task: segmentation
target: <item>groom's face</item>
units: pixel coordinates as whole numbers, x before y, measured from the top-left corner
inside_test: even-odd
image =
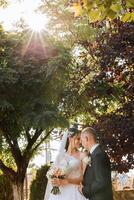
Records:
[[[83,147],[87,150],[89,149],[89,143],[88,138],[86,134],[81,134],[81,142]]]

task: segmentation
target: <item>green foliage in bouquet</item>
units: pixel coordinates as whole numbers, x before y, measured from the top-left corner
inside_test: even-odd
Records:
[[[61,194],[60,189],[58,186],[53,186],[52,190],[51,191],[52,194],[56,195]],[[65,175],[63,175],[57,176],[54,175],[50,176],[52,180],[53,178],[64,179],[65,177]]]

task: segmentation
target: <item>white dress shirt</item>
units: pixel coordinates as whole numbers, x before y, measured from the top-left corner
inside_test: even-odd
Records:
[[[97,144],[93,145],[90,150],[90,154],[92,154],[95,149],[99,146],[98,142]]]

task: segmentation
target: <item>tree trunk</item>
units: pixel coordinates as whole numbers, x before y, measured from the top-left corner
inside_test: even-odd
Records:
[[[12,183],[13,193],[13,200],[24,200],[24,186],[23,188],[24,184],[25,183]]]

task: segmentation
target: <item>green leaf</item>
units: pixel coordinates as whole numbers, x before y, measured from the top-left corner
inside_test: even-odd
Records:
[[[80,4],[81,3],[74,3],[71,9],[75,14],[75,17],[77,17],[83,14],[83,10]]]
[[[132,0],[126,0],[126,3],[127,7],[133,7],[134,5],[134,1]]]
[[[121,21],[126,22],[130,22],[131,20],[131,13],[126,13],[126,14],[122,16]]]
[[[112,19],[116,18],[116,12],[115,12],[111,9],[109,9],[108,12],[108,16],[111,20]]]
[[[96,11],[90,11],[88,14],[91,21],[94,22],[102,19],[102,18],[101,14],[99,10],[94,10]]]
[[[131,14],[131,20],[134,21],[134,12],[132,13]]]
[[[110,8],[111,8],[111,10],[117,13],[119,13],[121,11],[122,7],[120,4],[112,4]]]

